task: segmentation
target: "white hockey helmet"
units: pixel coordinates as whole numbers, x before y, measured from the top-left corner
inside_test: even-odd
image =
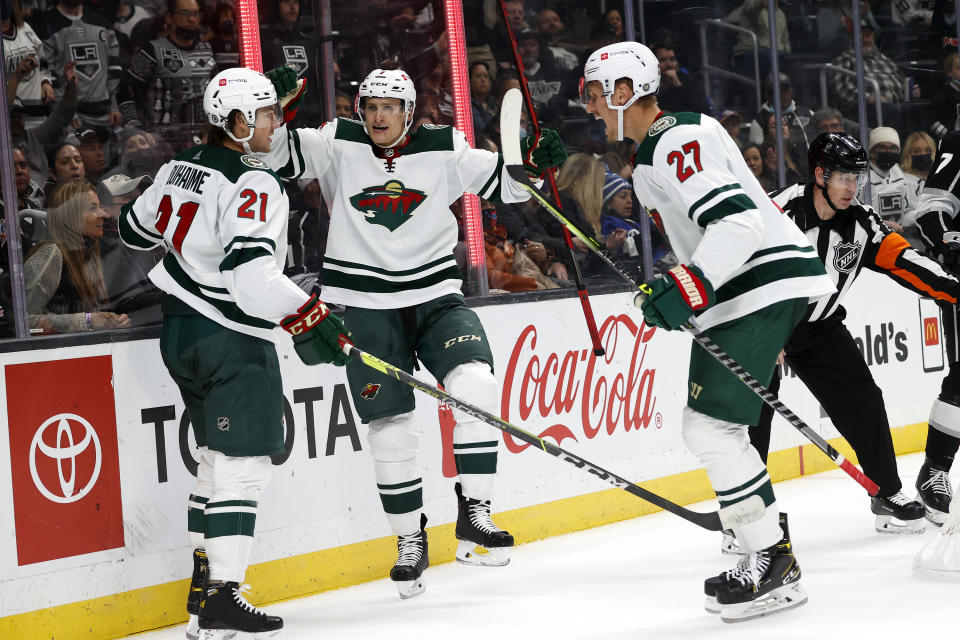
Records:
[[[257,109],[273,106],[279,110],[277,95],[272,82],[264,74],[242,67],[236,67],[221,71],[210,80],[204,92],[203,107],[209,123],[223,129],[234,140],[241,143],[247,141],[252,134],[243,139],[237,139],[229,129],[229,116],[235,109],[240,111],[251,130],[255,127]],[[282,111],[279,119],[282,123]]]
[[[590,55],[585,64],[583,77],[581,81],[581,100],[587,101],[586,87],[588,83],[595,81],[601,83],[601,95],[605,97],[607,107],[618,111],[618,139],[622,139],[623,131],[622,119],[624,110],[630,106],[639,98],[657,93],[660,82],[659,61],[648,47],[640,43],[627,41],[608,45],[597,50]],[[633,95],[624,105],[614,106],[610,100],[617,81],[623,78],[629,79],[633,86]]]
[[[403,131],[399,138],[387,147],[393,147],[403,139],[413,122],[413,118],[416,102],[416,90],[413,82],[404,70],[398,69],[391,70],[378,68],[372,71],[361,83],[355,100],[355,109],[359,116],[365,130],[368,134],[364,114],[364,99],[368,97],[387,98],[396,98],[402,100],[405,118]]]

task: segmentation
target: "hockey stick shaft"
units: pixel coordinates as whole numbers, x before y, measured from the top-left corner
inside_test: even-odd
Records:
[[[552,443],[526,431],[488,412],[427,383],[347,342],[342,342],[341,347],[347,355],[359,358],[365,365],[478,419],[520,440],[536,447],[608,483],[707,530],[716,531],[724,528],[718,511],[703,513],[689,510],[576,455]]]
[[[828,457],[867,491],[869,495],[875,496],[879,489],[877,485],[794,413],[701,330],[692,323],[688,322],[681,326],[710,354],[765,402],[784,417],[788,423],[799,431]],[[580,234],[584,240],[589,237],[582,233],[546,200],[530,182],[522,166],[508,166],[508,171],[512,178],[523,186],[533,197],[537,198],[550,213],[575,234]],[[592,241],[586,245],[642,293],[649,294],[651,291],[648,285],[638,283],[604,255],[596,242]]]
[[[601,344],[599,334],[586,287],[577,261],[571,236],[568,230],[564,225],[563,230],[564,241],[569,251],[573,270],[575,283],[593,347],[594,354],[598,356],[604,355],[604,350]],[[527,111],[534,133],[539,136],[540,128],[527,82],[523,63],[518,48],[514,33],[508,17],[504,0],[499,0],[502,15],[510,41],[521,90],[527,107]],[[555,201],[560,209],[560,200],[553,169],[547,169],[546,178],[549,184]]]

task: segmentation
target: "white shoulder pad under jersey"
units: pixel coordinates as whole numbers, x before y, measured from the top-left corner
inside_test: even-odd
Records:
[[[120,221],[121,239],[132,248],[147,249],[161,244],[168,249],[167,255],[150,273],[151,280],[161,289],[177,297],[202,314],[229,328],[269,340],[279,319],[295,310],[307,299],[307,295],[281,274],[287,250],[288,198],[278,177],[258,158],[222,147],[202,145],[183,152],[161,168],[153,185],[138,199],[124,207]]]
[[[705,328],[737,318],[779,301],[823,295],[834,290],[815,251],[801,232],[768,197],[747,166],[734,142],[719,123],[709,116],[692,113],[661,114],[641,141],[635,157],[634,188],[639,200],[662,226],[680,262],[698,265],[716,289],[717,304],[698,315],[699,326]]]

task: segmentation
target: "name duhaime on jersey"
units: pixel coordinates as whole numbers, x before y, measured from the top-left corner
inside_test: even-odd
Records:
[[[697,315],[699,327],[707,328],[738,318],[782,300],[816,297],[835,291],[815,250],[796,226],[770,199],[744,162],[733,140],[716,120],[706,115],[685,112],[663,114],[654,122],[640,144],[635,157],[634,188],[641,203],[657,203],[651,213],[663,227],[676,254],[682,263],[691,263],[699,266],[715,288],[716,304]],[[722,220],[726,223],[720,243],[715,223]]]
[[[398,308],[414,305],[461,291],[461,276],[453,253],[459,228],[450,207],[465,191],[495,202],[521,202],[529,196],[506,175],[502,155],[470,148],[463,134],[450,126],[423,125],[410,135],[407,144],[390,149],[376,148],[359,121],[339,118],[317,129],[276,130],[269,156],[261,156],[285,179],[318,179],[332,217],[323,265],[322,298],[328,302],[365,308]]]
[[[287,252],[286,238],[289,203],[280,179],[258,157],[238,153],[221,146],[201,145],[182,152],[158,171],[154,185],[133,202],[124,206],[119,223],[121,239],[134,248],[147,249],[163,244],[170,250],[148,275],[158,288],[178,298],[208,318],[231,329],[268,340],[273,340],[273,330],[279,318],[254,317],[244,312],[237,303],[237,296],[271,296],[271,291],[238,291],[234,278],[236,269],[266,259],[282,271]]]

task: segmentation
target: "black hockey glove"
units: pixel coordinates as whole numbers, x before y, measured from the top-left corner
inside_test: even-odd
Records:
[[[543,129],[539,135],[531,134],[521,140],[521,150],[524,166],[528,174],[534,179],[542,179],[546,170],[560,165],[567,159],[568,155],[561,139],[556,131],[551,129]]]
[[[281,327],[292,335],[296,352],[303,362],[308,365],[331,363],[337,366],[344,366],[351,359],[342,350],[341,343],[346,342],[352,344],[352,336],[339,318],[329,312],[328,307],[314,294],[296,313],[285,317],[281,322]]]
[[[295,116],[301,101],[307,90],[307,79],[298,79],[296,71],[291,67],[286,65],[268,71],[265,75],[273,84],[277,94],[279,103],[284,113],[284,123],[289,123]]]

